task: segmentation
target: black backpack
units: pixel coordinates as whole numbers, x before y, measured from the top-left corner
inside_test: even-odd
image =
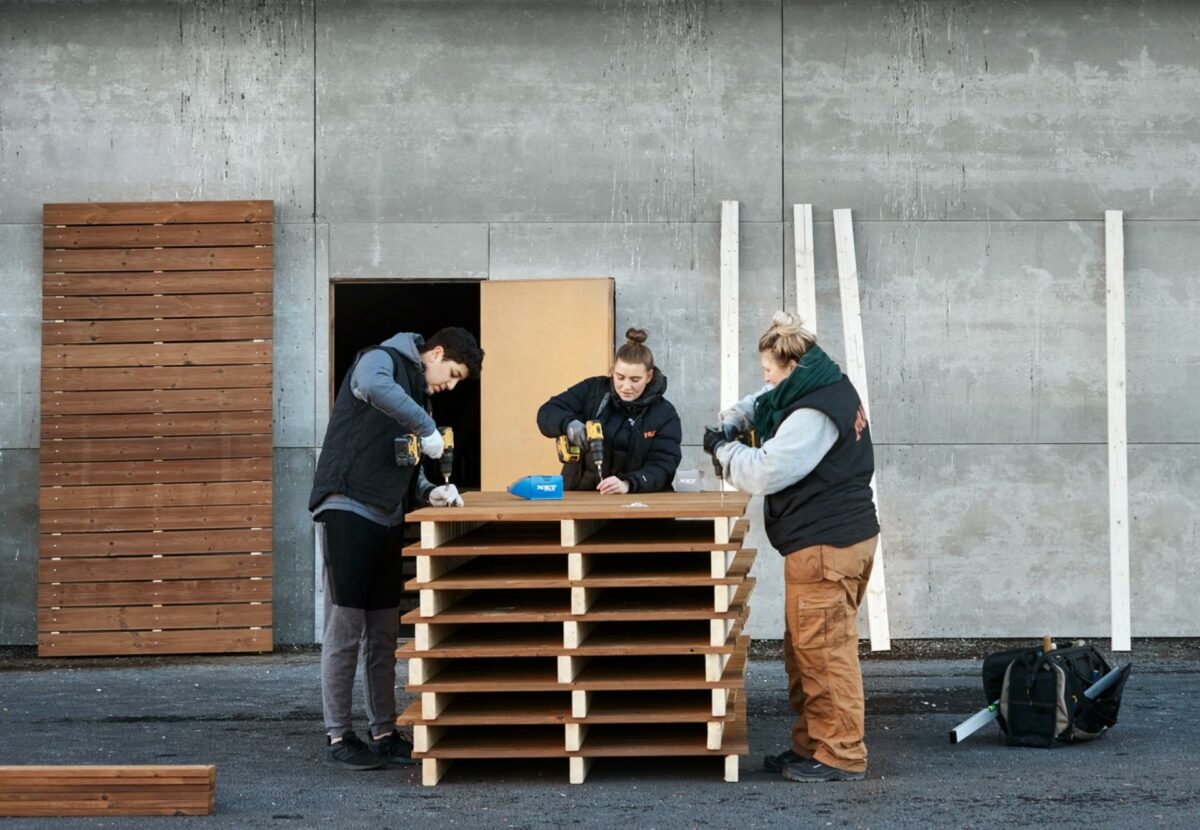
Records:
[[[1065,743],[1095,739],[1116,724],[1124,685],[1133,664],[1126,665],[1112,683],[1091,700],[1084,694],[1088,688],[1112,670],[1095,646],[1085,644],[1043,653],[1039,646],[996,653],[985,658],[983,666],[984,691],[989,703],[998,701],[997,719],[1007,744],[1020,746],[1051,747]]]

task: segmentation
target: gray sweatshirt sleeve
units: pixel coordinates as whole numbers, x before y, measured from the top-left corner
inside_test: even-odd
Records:
[[[810,473],[835,444],[838,438],[837,427],[830,418],[818,410],[803,408],[795,411],[781,423],[774,436],[757,449],[737,442],[726,443],[718,449],[717,455],[725,471],[725,479],[739,489],[754,495],[767,495],[778,492],[799,481]]]
[[[428,435],[437,429],[433,418],[393,379],[393,364],[390,354],[380,349],[374,349],[361,356],[354,368],[351,377],[351,392],[359,399],[369,404],[395,420],[404,428],[410,430],[420,436]]]
[[[725,423],[733,423],[739,431],[747,431],[753,424],[755,402],[758,397],[774,388],[772,384],[767,384],[757,391],[736,402],[730,407],[720,412],[718,416],[719,423],[722,427]]]

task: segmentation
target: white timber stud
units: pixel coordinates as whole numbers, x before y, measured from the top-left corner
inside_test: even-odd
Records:
[[[726,584],[722,584],[714,586],[714,610],[718,613],[724,613],[729,611],[737,586]]]
[[[725,725],[724,721],[707,722],[707,735],[706,748],[710,750],[721,750]]]
[[[846,373],[859,395],[866,418],[870,423],[870,414],[856,257],[850,209],[838,209],[833,211],[841,307],[845,345]],[[867,592],[867,609],[871,647],[873,651],[890,650],[890,630],[888,617],[882,537],[879,536]],[[878,489],[874,475],[871,484],[877,511],[879,500]]]
[[[571,594],[571,613],[574,615],[583,615],[587,613],[604,589],[600,588],[591,588],[575,586],[570,588]]]
[[[1111,647],[1113,651],[1131,651],[1131,630],[1127,453],[1126,369],[1123,211],[1110,210],[1105,212],[1107,354],[1108,449],[1111,606]]]
[[[721,579],[728,575],[729,569],[732,565],[736,555],[735,551],[717,550],[711,552],[710,563],[710,576],[714,579]]]
[[[586,718],[589,712],[593,697],[594,692],[585,690],[572,690],[571,694],[572,712],[572,717],[579,718]]]
[[[450,759],[436,758],[426,758],[422,760],[422,785],[429,787],[435,786],[445,774],[452,762]]]
[[[416,724],[413,728],[413,752],[425,753],[429,751],[445,733],[446,727],[429,726],[420,724]]]
[[[597,624],[595,622],[579,621],[566,621],[564,624],[564,632],[563,647],[567,649],[575,649],[580,647]]]
[[[421,694],[422,719],[427,720],[433,720],[440,716],[455,696],[453,693],[426,692]]]
[[[584,579],[593,567],[593,556],[580,553],[568,553],[568,579],[572,581],[578,581]]]
[[[409,658],[409,684],[416,686],[422,685],[428,682],[443,668],[446,661],[427,658]]]
[[[438,547],[466,533],[483,525],[483,521],[464,521],[436,522],[426,521],[421,523],[421,547],[426,549]]]
[[[715,646],[721,646],[725,644],[736,622],[731,619],[712,619],[710,622],[710,645]]]
[[[574,784],[581,784],[585,782],[588,773],[594,759],[576,756],[569,758],[569,783]]]
[[[731,658],[731,654],[705,654],[705,666],[706,682],[719,682]]]
[[[415,574],[418,583],[428,583],[448,573],[474,558],[473,556],[439,556],[417,555]]]
[[[557,678],[559,683],[569,683],[574,682],[577,677],[589,661],[590,657],[561,656],[557,656]]]
[[[608,522],[605,520],[566,519],[561,521],[560,528],[560,542],[563,547],[573,547],[580,544],[587,538],[596,532]]]
[[[719,409],[730,408],[739,398],[739,306],[740,302],[739,281],[739,202],[726,200],[721,202],[720,255],[720,313],[719,336],[720,352]],[[733,489],[731,484],[725,482],[724,489],[729,490]]]
[[[420,613],[421,617],[434,617],[456,604],[471,592],[458,590],[443,590],[421,589],[419,593]]]
[[[416,623],[414,627],[414,646],[416,651],[428,651],[432,649],[461,627],[459,624],[442,624]]]
[[[816,310],[815,259],[814,254],[812,204],[794,204],[794,247],[797,311],[805,327],[813,334],[817,333]]]
[[[565,725],[566,732],[565,737],[565,748],[567,752],[577,752],[581,750],[584,737],[585,737],[589,728],[587,724],[569,723]]]
[[[739,755],[729,755],[725,757],[725,769],[724,780],[729,783],[737,783],[739,779]]]
[[[712,692],[712,698],[711,713],[713,717],[718,717],[722,718],[727,715],[729,694],[727,689],[714,689]]]

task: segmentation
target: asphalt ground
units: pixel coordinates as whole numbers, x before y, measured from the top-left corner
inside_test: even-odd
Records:
[[[732,828],[852,827],[873,828],[1200,828],[1200,722],[1193,713],[1200,663],[1200,647],[1177,641],[1170,648],[1139,644],[1116,662],[1135,661],[1117,728],[1093,743],[1046,750],[1005,747],[992,725],[960,745],[949,744],[948,729],[984,705],[977,658],[864,655],[870,771],[865,782],[798,784],[761,771],[761,755],[786,747],[790,720],[781,661],[755,658],[746,672],[750,754],[741,760],[739,783],[724,783],[720,759],[631,761],[599,758],[584,785],[568,785],[566,761],[457,761],[437,788],[422,787],[416,766],[353,774],[323,764],[318,655],[315,650],[254,656],[39,661],[18,653],[0,653],[0,764],[217,764],[216,811],[211,817],[59,819],[0,819],[2,828],[357,828],[526,828],[541,827]]]

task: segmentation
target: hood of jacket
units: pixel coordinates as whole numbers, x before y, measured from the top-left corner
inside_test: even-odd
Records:
[[[400,332],[385,340],[379,345],[396,349],[401,355],[423,369],[420,353],[420,347],[424,345],[425,340],[422,335],[406,332]]]

